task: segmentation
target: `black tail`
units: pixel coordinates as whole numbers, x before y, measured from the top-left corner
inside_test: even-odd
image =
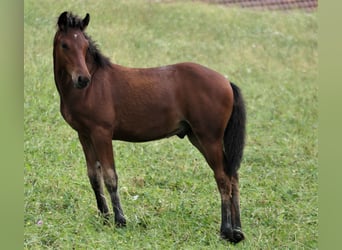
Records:
[[[232,89],[233,89],[234,99],[233,110],[229,121],[227,126],[225,130],[224,139],[225,168],[225,172],[230,176],[236,173],[239,168],[242,159],[245,142],[246,126],[246,115],[245,104],[239,88],[235,84],[231,83]]]

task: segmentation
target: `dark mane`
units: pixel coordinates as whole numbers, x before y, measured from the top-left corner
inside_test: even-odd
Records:
[[[84,34],[89,43],[88,54],[89,57],[92,58],[95,64],[100,67],[111,66],[111,62],[109,58],[103,55],[99,49],[97,44],[91,39],[92,38],[85,33]]]
[[[83,19],[76,15],[75,15],[71,12],[64,12],[60,16],[57,24],[59,28],[59,31],[63,32],[67,32],[69,28],[70,29],[80,29],[83,33],[86,39],[88,40],[89,44],[88,52],[87,56],[88,56],[93,59],[93,61],[97,66],[102,67],[108,66],[112,65],[108,57],[104,56],[99,49],[97,45],[84,31],[86,28],[88,24],[89,20],[89,15],[88,13],[84,19]],[[87,21],[85,24],[85,18]]]

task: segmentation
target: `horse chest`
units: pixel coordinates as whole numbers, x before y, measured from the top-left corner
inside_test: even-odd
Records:
[[[62,104],[61,107],[61,113],[64,119],[70,126],[76,130],[78,130],[79,125],[77,121],[77,119],[75,119],[73,114],[71,113],[73,112],[70,112],[69,108]]]
[[[111,130],[113,125],[114,115],[110,108],[105,108],[103,107],[100,109],[96,106],[95,110],[91,107],[83,105],[76,107],[72,107],[65,105],[64,106],[62,102],[61,107],[61,113],[66,122],[75,130],[79,132],[89,131],[96,127],[104,127]]]
[[[74,129],[79,132],[82,130],[84,130],[84,128],[89,127],[87,116],[86,117],[87,112],[84,110],[79,110],[62,104],[61,107],[61,113],[66,122]]]

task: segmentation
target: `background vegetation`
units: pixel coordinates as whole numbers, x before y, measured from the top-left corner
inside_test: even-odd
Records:
[[[256,11],[181,1],[162,3],[155,1],[80,1],[58,1],[26,0],[24,4],[24,71],[25,77],[24,134],[24,196],[24,249],[228,249],[316,249],[318,236],[317,159],[318,150],[317,143],[318,109],[317,92],[317,22],[315,13],[290,12],[286,13]],[[246,239],[243,243],[233,246],[219,238],[220,214],[220,201],[213,175],[203,158],[188,141],[176,138],[140,144],[114,142],[117,169],[119,176],[122,204],[128,220],[127,228],[118,229],[113,226],[104,226],[96,212],[96,202],[87,178],[84,157],[75,132],[65,123],[59,112],[59,97],[54,84],[52,66],[52,43],[57,18],[63,10],[70,10],[82,16],[90,12],[91,20],[87,32],[96,40],[104,54],[109,56],[115,63],[133,67],[146,67],[170,64],[182,61],[192,61],[203,64],[220,72],[241,87],[248,105],[248,139],[240,174],[242,221]]]

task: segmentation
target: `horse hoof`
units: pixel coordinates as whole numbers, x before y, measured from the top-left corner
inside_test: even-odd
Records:
[[[115,225],[118,227],[125,227],[126,225],[126,219],[123,217],[119,217],[121,218],[115,218]]]
[[[241,241],[245,239],[243,238],[245,238],[243,233],[240,228],[235,229],[233,231],[233,235],[234,243],[239,243]]]
[[[221,237],[226,240],[230,242],[235,244],[240,242],[241,241],[245,238],[243,233],[240,228],[235,228],[237,229],[233,229],[233,231],[229,230],[230,231],[221,231]]]

